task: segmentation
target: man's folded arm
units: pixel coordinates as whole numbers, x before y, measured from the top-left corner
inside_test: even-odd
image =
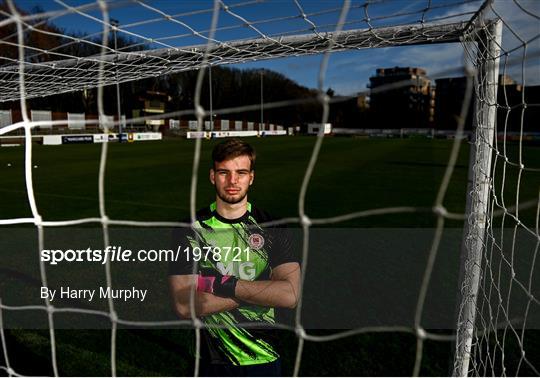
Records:
[[[272,271],[271,280],[253,281],[238,280],[235,290],[235,297],[243,301],[253,304],[270,307],[295,308],[298,302],[300,281],[301,277],[300,272],[300,265],[296,262],[289,262],[274,267]]]
[[[251,281],[237,279],[231,276],[223,276],[216,272],[214,276],[205,276],[188,274],[182,275],[173,275],[169,276],[170,289],[173,296],[176,313],[182,318],[191,318],[190,298],[192,289],[196,289],[194,295],[196,316],[204,316],[237,308],[241,302],[270,307],[295,308],[298,302],[300,281],[301,277],[300,266],[297,262],[287,262],[274,267],[269,280]]]

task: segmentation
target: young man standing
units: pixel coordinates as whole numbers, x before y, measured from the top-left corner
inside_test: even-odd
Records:
[[[201,376],[281,376],[280,358],[270,326],[276,322],[276,308],[295,308],[298,298],[300,279],[300,266],[286,234],[281,230],[260,227],[260,224],[272,220],[269,216],[249,203],[247,194],[254,181],[255,150],[241,139],[229,139],[216,145],[212,153],[213,165],[210,171],[210,180],[216,191],[216,201],[208,207],[198,211],[195,223],[189,236],[184,233],[176,238],[184,250],[184,244],[191,248],[181,261],[171,264],[169,282],[176,312],[181,318],[190,318],[190,292],[195,286],[195,316],[201,317],[206,326],[204,330],[201,351]],[[244,327],[241,323],[256,323],[258,327]],[[197,274],[193,275],[193,264],[197,264]]]

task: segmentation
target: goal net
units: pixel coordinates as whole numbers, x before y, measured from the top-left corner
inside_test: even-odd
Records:
[[[289,177],[282,169],[301,174],[283,181],[294,198],[293,212],[272,224],[299,227],[302,274],[301,295],[291,324],[278,325],[294,337],[288,375],[315,374],[326,371],[324,356],[306,357],[317,345],[344,343],[335,355],[352,365],[343,374],[479,375],[539,375],[540,285],[536,276],[540,243],[540,146],[540,59],[539,5],[536,1],[450,0],[337,2],[282,1],[241,1],[169,2],[132,0],[50,1],[29,9],[27,2],[6,0],[0,4],[0,145],[23,144],[19,149],[0,148],[0,160],[7,182],[0,198],[0,226],[6,235],[18,227],[31,231],[35,249],[19,257],[30,265],[39,262],[38,287],[47,287],[52,266],[39,257],[49,235],[68,234],[73,227],[98,227],[103,249],[114,245],[113,228],[188,228],[190,223],[145,217],[155,215],[128,192],[159,197],[162,188],[134,189],[128,185],[110,194],[108,169],[124,158],[109,141],[137,138],[136,127],[162,132],[173,140],[180,134],[195,137],[188,154],[180,155],[189,184],[179,196],[190,202],[184,209],[193,222],[201,197],[200,181],[209,137],[243,135],[314,134],[288,137],[309,151],[301,168],[291,163],[300,157],[261,137],[261,149],[288,167],[268,172]],[[346,225],[368,228],[374,224],[412,240],[411,249],[425,249],[415,286],[406,296],[414,297],[409,325],[382,321],[361,322],[312,332],[304,320],[315,294],[307,283],[316,273],[333,275],[320,265],[313,236],[322,229]],[[195,356],[180,356],[183,373],[199,375],[202,321],[194,316],[189,320],[123,318],[119,301],[108,298],[105,309],[56,305],[48,296],[37,302],[12,301],[11,281],[19,278],[9,264],[14,254],[6,248],[0,270],[6,279],[0,286],[1,369],[10,376],[27,375],[15,356],[39,347],[37,374],[63,375],[78,370],[59,356],[74,346],[62,347],[59,318],[66,314],[107,319],[110,375],[152,374],[153,370],[129,370],[122,358],[121,328],[140,327],[155,330],[164,350],[174,345],[159,329],[189,325],[195,334]],[[44,209],[48,197],[87,202],[88,197],[45,193],[38,162],[59,159],[70,146],[42,147],[35,144],[36,139],[61,144],[100,141],[99,154],[92,154],[96,168],[86,168],[98,178],[93,200],[97,213],[85,207]],[[36,342],[44,333],[25,333],[4,319],[26,313],[46,314],[47,354]],[[399,299],[384,296],[378,283],[369,291],[351,291],[347,300],[376,308],[379,294],[398,318]],[[381,198],[367,197],[359,208],[340,203],[340,181],[360,182],[357,195],[381,192]],[[446,284],[457,298],[434,310],[453,323],[434,322],[426,309]],[[290,94],[284,87],[271,87],[277,70],[308,87]],[[380,366],[363,369],[365,353],[377,339],[388,340],[379,352]],[[392,280],[393,269],[407,276],[406,267],[367,266],[381,281]],[[98,278],[111,288],[116,281],[114,263],[106,260]],[[431,225],[428,244],[414,243],[414,232],[401,230]],[[405,372],[382,367],[403,354],[411,357]],[[438,174],[407,172],[407,159],[423,161],[415,169],[438,166]],[[334,147],[350,161],[329,163],[323,157]],[[50,173],[83,183],[85,176],[62,169]],[[448,232],[459,236],[462,250],[445,247]],[[393,139],[419,141],[392,157],[399,146]],[[133,166],[127,163],[113,175],[126,181]],[[350,276],[336,287],[356,287],[363,279]],[[262,203],[279,201],[272,192],[258,192]],[[138,209],[133,220],[110,209]],[[74,162],[84,167],[87,156],[72,150]],[[80,361],[91,360],[99,353],[88,347]],[[345,151],[367,141],[358,157]],[[457,287],[451,278],[441,283],[434,275],[450,276],[459,274]],[[433,163],[416,148],[427,145]],[[24,183],[23,194],[9,189],[18,182]],[[175,207],[162,202],[158,211],[169,212]],[[334,233],[339,245],[349,234]],[[349,271],[342,261],[331,268]],[[389,261],[399,265],[402,257],[392,257]],[[287,154],[287,163],[278,159],[278,154]],[[357,181],[364,174],[373,181]],[[172,146],[166,153],[179,153]],[[433,186],[423,191],[418,186]]]

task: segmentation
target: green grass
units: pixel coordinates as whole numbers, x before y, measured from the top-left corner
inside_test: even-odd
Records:
[[[347,138],[328,138],[324,143],[307,193],[306,210],[311,217],[327,217],[354,211],[393,206],[429,207],[433,205],[448,161],[452,141],[415,139],[367,140]],[[188,214],[190,184],[194,142],[189,140],[172,140],[168,141],[110,145],[106,168],[105,193],[107,214],[113,219],[162,220],[177,220]],[[100,145],[68,145],[64,146],[34,146],[34,186],[39,211],[45,220],[54,220],[98,216],[98,173],[100,153]],[[298,196],[315,138],[300,137],[290,138],[250,138],[258,153],[256,180],[250,197],[253,202],[277,216],[295,216],[298,212]],[[5,148],[0,150],[1,204],[2,218],[30,216],[23,176],[23,148]],[[450,211],[464,213],[466,185],[468,172],[468,145],[463,143],[443,205]],[[412,216],[400,214],[359,220],[353,225],[392,227],[421,227],[434,225],[435,218],[425,214]],[[209,154],[215,141],[204,141],[203,146],[197,198],[198,207],[206,205],[214,196],[208,181]],[[522,176],[520,197],[522,201],[537,198],[538,172],[525,172]],[[517,168],[507,164],[505,189],[507,206],[514,205],[517,183]],[[526,167],[540,167],[538,148],[524,147]],[[534,220],[534,210],[519,213],[523,221]],[[502,179],[502,160],[498,159],[496,179]],[[513,161],[517,162],[516,146],[508,152]]]
[[[305,310],[323,319],[335,317],[348,311],[338,304],[355,297],[356,309],[365,309],[356,319],[371,326],[397,319],[410,325],[436,219],[430,211],[366,217],[327,226],[341,230],[311,231],[321,240],[312,243],[305,290],[306,299]],[[433,207],[448,162],[452,141],[415,139],[371,140],[348,138],[326,138],[307,192],[306,211],[311,218],[324,218],[362,210],[398,206]],[[188,216],[190,186],[194,141],[182,140],[109,145],[105,183],[106,212],[109,218],[148,221],[178,221]],[[64,146],[34,146],[34,188],[39,212],[46,221],[99,217],[98,172],[101,145],[68,145]],[[408,334],[391,333],[362,335],[327,343],[306,342],[301,375],[411,375],[415,356],[416,338]],[[249,200],[278,217],[297,216],[299,191],[316,138],[307,137],[249,138],[257,151],[256,178]],[[189,331],[177,330],[120,330],[118,336],[118,375],[190,375],[192,359],[189,355]],[[15,305],[42,303],[35,294],[40,282],[35,229],[30,227],[2,227],[0,285],[2,303]],[[57,330],[59,368],[62,375],[108,375],[110,360],[110,332],[106,330]],[[460,234],[464,222],[445,220],[446,238],[441,246],[429,292],[425,320],[443,313],[451,320],[455,306],[455,294],[458,286]],[[26,195],[23,148],[1,148],[0,153],[0,219],[31,216]],[[51,374],[48,331],[20,330],[8,331],[8,351],[12,365],[22,374]],[[113,268],[114,283],[138,282],[153,287],[156,294],[147,302],[148,316],[168,312],[165,266],[158,264]],[[494,184],[499,198],[503,195],[507,207],[515,204],[517,192],[521,203],[538,197],[540,173],[526,170],[519,177],[519,170],[509,164],[503,177],[503,161],[498,158]],[[470,149],[464,141],[444,199],[444,206],[451,212],[464,213]],[[422,375],[447,375],[454,349],[451,342],[428,342],[424,347]],[[47,267],[49,282],[103,282],[103,266],[76,265]],[[215,141],[204,141],[197,190],[197,208],[204,206],[213,200],[214,192],[208,181],[209,156]],[[281,341],[284,351],[284,372],[292,372],[297,340],[293,333],[283,331]],[[83,238],[81,229],[45,229],[46,242],[58,241],[64,234],[66,244]],[[540,167],[539,147],[523,146],[523,162],[527,168]],[[524,278],[531,262],[530,250],[515,255],[516,270]],[[527,208],[519,211],[519,218],[527,227],[534,228],[536,208]],[[97,225],[87,226],[85,240],[101,243],[101,232]],[[120,317],[140,316],[133,306],[118,304]],[[4,319],[23,322],[25,314],[4,311]],[[518,145],[506,146],[510,161],[518,162]],[[58,322],[85,322],[74,317],[54,315]],[[531,359],[540,348],[528,341],[528,355]],[[46,324],[45,314],[40,319],[28,318],[29,324]],[[514,227],[511,217],[505,217],[504,227]],[[360,246],[351,246],[360,236],[365,234]],[[507,233],[504,240],[509,244],[513,234]],[[316,300],[322,296],[328,298],[327,302]],[[334,239],[322,235],[342,235]],[[501,226],[501,216],[494,223]]]
[[[336,138],[325,141],[308,190],[306,210],[311,217],[326,217],[355,211],[388,206],[409,206],[430,207],[433,203],[448,160],[449,145],[447,141],[396,140],[388,141],[375,141]],[[191,171],[194,141],[177,140],[171,141],[116,145],[110,145],[107,163],[105,196],[107,213],[111,219],[161,220],[177,220],[188,214]],[[39,210],[44,219],[53,220],[98,216],[98,196],[97,185],[100,145],[73,145],[60,147],[38,146],[34,147],[34,186]],[[297,215],[300,188],[315,139],[311,138],[251,139],[258,152],[256,179],[250,198],[254,203],[279,217]],[[3,160],[13,163],[9,169],[2,163],[3,191],[2,211],[5,218],[30,215],[28,206],[24,206],[26,194],[22,173],[23,157],[19,148],[2,151]],[[467,150],[464,146],[448,196],[447,207],[453,211],[463,211],[467,164]],[[209,156],[213,142],[204,142],[203,147],[197,199],[198,208],[205,205],[213,198],[213,190],[208,182]],[[434,218],[424,214],[416,217],[393,215],[380,222],[382,226],[414,227],[432,225]],[[376,226],[379,219],[372,219],[356,223],[363,226]]]

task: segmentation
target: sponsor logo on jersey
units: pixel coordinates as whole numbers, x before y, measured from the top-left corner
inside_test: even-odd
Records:
[[[230,275],[238,277],[238,278],[251,281],[255,279],[256,275],[256,267],[255,263],[251,262],[245,262],[241,263],[235,262],[230,262],[225,264],[219,261],[216,265],[219,272],[224,275]]]
[[[265,241],[262,235],[258,234],[251,234],[248,241],[250,248],[256,250],[262,248],[264,245]]]

